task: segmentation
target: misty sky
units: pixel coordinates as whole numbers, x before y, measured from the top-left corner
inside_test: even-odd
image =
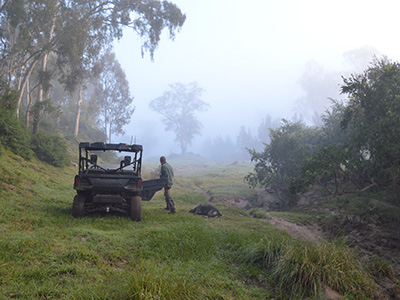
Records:
[[[378,50],[378,55],[386,55],[390,59],[398,61],[400,57],[400,42],[398,37],[400,1],[394,0],[371,1],[367,0],[342,0],[332,1],[310,0],[283,0],[279,1],[259,0],[171,0],[186,14],[187,20],[173,42],[166,31],[152,61],[148,53],[142,59],[140,49],[141,41],[134,32],[126,31],[122,40],[114,45],[117,57],[127,75],[136,108],[131,123],[126,127],[127,135],[117,141],[130,142],[131,136],[136,137],[136,142],[144,145],[145,156],[177,153],[181,150],[173,141],[173,134],[164,131],[161,116],[148,108],[150,101],[162,95],[170,83],[180,82],[184,84],[195,81],[204,89],[203,100],[210,104],[208,111],[199,113],[198,118],[203,124],[203,136],[198,136],[189,151],[196,153],[207,137],[230,136],[234,142],[241,126],[248,128],[256,135],[258,126],[267,114],[275,118],[291,118],[295,112],[296,102],[303,96],[304,92],[298,82],[304,72],[307,62],[314,61],[328,70],[340,71],[345,69],[343,53],[367,46]],[[326,95],[326,97],[337,97],[337,95]]]

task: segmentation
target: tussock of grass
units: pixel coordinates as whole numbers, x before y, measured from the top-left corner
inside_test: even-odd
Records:
[[[266,212],[261,210],[257,208],[254,208],[249,210],[249,214],[254,218],[261,219],[265,219],[267,217],[267,213]]]
[[[368,273],[356,258],[351,250],[340,243],[336,242],[323,242],[313,243],[295,240],[290,240],[279,235],[274,235],[264,238],[255,245],[243,249],[240,256],[241,261],[247,263],[253,263],[268,270],[271,274],[272,279],[276,282],[281,289],[287,290],[290,295],[300,297],[320,297],[322,292],[322,287],[327,286],[338,292],[342,295],[347,295],[357,299],[365,299],[373,296],[376,287],[374,282]]]
[[[304,214],[297,212],[270,212],[271,216],[275,216],[280,217],[285,219],[290,220],[296,223],[305,224],[310,224],[310,219],[311,221],[313,217],[309,215]]]
[[[148,300],[163,299],[167,300],[184,299],[190,300],[191,299],[205,299],[201,294],[200,285],[192,276],[166,264],[153,261],[142,261],[135,269],[131,277],[128,290],[129,299],[140,300]]]
[[[379,278],[387,277],[392,279],[396,277],[396,273],[390,262],[382,258],[378,257],[373,257],[369,263],[368,262],[367,268],[370,273],[374,275],[374,277]]]

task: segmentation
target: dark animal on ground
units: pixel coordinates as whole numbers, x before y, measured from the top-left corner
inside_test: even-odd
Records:
[[[196,207],[190,210],[189,212],[194,214],[207,216],[208,217],[218,217],[222,216],[218,209],[211,205],[203,205],[201,204]]]

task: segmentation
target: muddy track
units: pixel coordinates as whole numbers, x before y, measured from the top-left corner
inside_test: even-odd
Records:
[[[322,231],[319,227],[315,225],[311,226],[307,226],[302,224],[298,224],[289,220],[280,217],[272,216],[267,213],[267,217],[265,220],[269,222],[272,225],[278,228],[286,231],[291,237],[303,240],[310,241],[314,242],[322,239]],[[250,203],[243,199],[231,199],[224,201],[229,204],[243,209],[251,207]],[[202,188],[200,185],[195,184],[196,187],[203,192],[206,198],[208,203],[212,203],[213,199],[210,191]],[[260,190],[256,192],[259,199],[258,203],[259,202],[265,202],[266,195]],[[276,202],[274,201],[269,201],[267,202]]]
[[[315,242],[323,239],[322,235],[322,231],[317,225],[309,226],[304,225],[295,223],[283,218],[279,217],[272,216],[268,214],[267,218],[266,220],[272,225],[278,228],[286,231],[291,237],[302,240]]]

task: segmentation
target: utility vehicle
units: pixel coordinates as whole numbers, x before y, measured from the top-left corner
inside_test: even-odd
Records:
[[[79,173],[75,176],[74,187],[77,193],[73,201],[72,212],[73,217],[80,218],[87,214],[97,212],[117,212],[128,214],[131,220],[139,222],[142,218],[142,201],[149,201],[157,191],[162,189],[165,184],[165,178],[142,181],[141,173],[143,148],[142,145],[115,144],[99,142],[91,143],[82,141],[79,145]],[[115,163],[104,163],[112,160]]]

